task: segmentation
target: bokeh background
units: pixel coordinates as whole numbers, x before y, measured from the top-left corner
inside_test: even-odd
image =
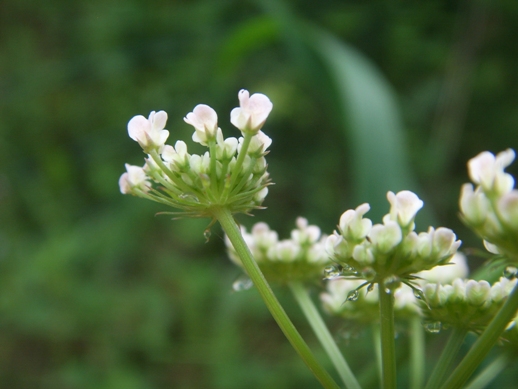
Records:
[[[170,144],[177,139],[190,140],[192,129],[181,120],[199,102],[216,108],[225,135],[238,135],[229,122],[229,111],[237,105],[237,91],[242,88],[269,95],[275,106],[264,130],[274,139],[268,160],[274,185],[265,202],[268,209],[238,220],[248,227],[261,219],[286,236],[300,214],[330,234],[343,211],[366,201],[372,204],[371,218],[378,220],[388,209],[385,192],[414,189],[427,205],[416,221],[421,229],[431,222],[453,228],[467,247],[481,248],[480,242],[459,222],[457,204],[460,185],[467,180],[465,162],[481,151],[518,148],[518,3],[514,0],[480,1],[401,1],[201,0],[77,0],[0,0],[0,388],[62,389],[219,388],[319,388],[283,337],[254,291],[233,292],[232,283],[241,273],[226,258],[220,227],[214,227],[208,244],[202,234],[209,220],[175,220],[155,215],[163,206],[120,194],[117,182],[126,162],[141,165],[144,157],[138,145],[127,137],[126,124],[132,116],[162,109],[169,113]],[[368,331],[340,336],[347,324],[328,320],[352,366],[368,388],[375,385],[371,338]],[[330,366],[288,292],[277,289],[287,310],[325,365]],[[407,340],[403,332],[398,338],[402,388],[405,381]],[[431,364],[445,335],[428,336]],[[492,387],[513,387],[513,366]],[[473,256],[469,262],[473,269],[483,261]]]

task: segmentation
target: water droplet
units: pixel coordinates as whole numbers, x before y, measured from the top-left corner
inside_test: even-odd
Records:
[[[195,195],[186,193],[183,193],[179,195],[179,197],[180,199],[191,200],[195,202],[199,203],[199,200]]]
[[[430,322],[424,323],[424,328],[427,332],[436,334],[440,332],[442,328],[442,323],[437,321],[435,322]]]
[[[336,268],[337,267],[330,265],[332,266],[327,266],[324,270],[324,280],[330,280],[338,277],[341,276],[341,271]]]
[[[355,290],[350,291],[347,296],[347,301],[356,301],[359,297],[359,292],[356,288]]]
[[[392,290],[388,288],[385,288],[385,293],[387,294],[391,294],[392,292]]]
[[[417,288],[413,288],[413,293],[415,298],[420,300],[424,298],[424,295],[422,290]]]
[[[386,288],[391,290],[392,291],[393,291],[400,287],[401,283],[400,279],[396,276],[391,276],[386,278],[385,277],[384,283]]]
[[[243,277],[238,278],[232,285],[233,290],[237,292],[248,290],[253,286],[253,283],[251,279],[246,276],[241,276]]]
[[[367,289],[367,292],[369,292],[373,291],[374,287],[375,284],[371,283],[371,285],[370,283]]]
[[[211,233],[210,228],[209,228],[205,230],[203,234],[206,240],[206,243],[208,243],[210,239]]]
[[[373,268],[369,267],[362,269],[362,278],[366,280],[372,280],[376,276],[376,272]]]
[[[509,266],[507,267],[506,267],[503,273],[504,277],[508,278],[509,279],[515,279],[518,273],[518,268],[514,266]]]

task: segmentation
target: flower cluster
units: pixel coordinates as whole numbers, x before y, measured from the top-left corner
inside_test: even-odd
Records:
[[[473,331],[479,331],[485,327],[501,307],[516,284],[518,279],[510,280],[502,276],[499,281],[491,286],[487,281],[464,280],[459,278],[455,279],[451,284],[429,284],[424,286],[424,299],[419,302],[426,321],[440,323],[444,326],[463,328]]]
[[[337,277],[328,281],[326,287],[327,291],[319,295],[324,308],[330,314],[363,323],[367,323],[379,320],[379,302],[377,285],[371,284],[368,289],[361,286],[367,284],[367,280],[351,279]],[[463,278],[467,276],[469,271],[464,254],[457,252],[446,266],[437,266],[430,270],[423,271],[417,274],[416,282],[420,287],[429,282],[450,283],[456,278]],[[423,295],[402,283],[394,292],[394,305],[396,318],[405,318],[421,314],[421,310],[417,302]]]
[[[224,138],[222,131],[218,126],[218,118],[216,112],[209,106],[202,104],[198,105],[184,118],[185,122],[193,126],[195,130],[192,139],[196,142],[207,147],[208,151],[200,155],[189,153],[185,142],[177,141],[174,146],[165,144],[170,132],[164,129],[168,117],[164,111],[152,112],[147,119],[140,115],[133,117],[128,124],[128,133],[133,140],[137,141],[147,155],[144,167],[126,165],[126,172],[120,177],[119,184],[121,192],[145,198],[180,209],[180,214],[202,217],[211,217],[215,207],[225,207],[234,213],[238,212],[247,213],[260,206],[268,192],[269,178],[265,156],[272,140],[260,130],[272,108],[272,102],[263,94],[249,95],[248,91],[242,89],[239,93],[240,106],[231,111],[231,121],[244,135],[238,139],[233,137]]]
[[[373,284],[368,288],[360,287],[367,281],[355,279],[336,278],[328,281],[326,287],[326,292],[321,293],[320,297],[323,307],[329,314],[362,323],[371,323],[379,320],[379,305],[378,286]],[[413,290],[408,286],[403,284],[394,291],[394,308],[396,317],[407,317],[419,314],[419,307],[415,304],[416,300]]]
[[[441,227],[436,229],[430,227],[428,231],[417,234],[414,230],[414,220],[417,212],[423,206],[423,202],[413,193],[409,191],[402,191],[396,194],[388,191],[387,198],[391,205],[390,212],[383,217],[383,224],[372,225],[371,220],[363,217],[370,208],[368,204],[362,204],[354,210],[349,210],[342,214],[338,228],[326,241],[326,248],[330,256],[343,267],[342,275],[365,280],[369,283],[385,283],[388,288],[395,289],[403,282],[409,284],[416,280],[416,273],[441,265],[447,264],[460,245],[454,233],[449,229]]]
[[[518,261],[518,190],[514,189],[514,178],[509,174],[504,172],[505,168],[511,164],[515,157],[515,153],[511,148],[496,155],[486,151],[481,153],[467,163],[469,175],[476,188],[469,183],[463,185],[460,198],[460,207],[464,222],[483,238],[487,249],[496,254],[503,254],[514,262]]]
[[[255,259],[268,280],[279,283],[284,283],[292,281],[309,281],[321,279],[323,270],[330,262],[325,249],[325,242],[326,236],[322,236],[320,228],[314,225],[309,225],[305,218],[299,217],[296,222],[297,229],[292,230],[290,239],[279,240],[277,232],[271,230],[265,222],[256,223],[251,229],[251,233],[247,233],[245,227],[241,228],[243,236]],[[230,241],[226,236],[226,243],[229,256],[233,262],[241,266],[241,262]]]

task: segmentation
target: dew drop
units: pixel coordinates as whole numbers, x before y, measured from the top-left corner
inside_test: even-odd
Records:
[[[514,266],[510,266],[506,267],[503,273],[504,277],[505,277],[511,280],[512,279],[516,278],[516,277],[518,273],[518,268]]]
[[[359,292],[356,288],[355,290],[350,291],[347,296],[347,301],[356,301],[359,297]]]
[[[251,279],[246,276],[243,276],[239,278],[232,284],[233,291],[238,292],[248,290],[253,286],[253,283]]]
[[[330,265],[332,266],[327,266],[324,270],[324,280],[330,280],[338,277],[341,276],[341,271],[336,268],[337,267]]]
[[[413,293],[415,298],[419,300],[422,300],[424,297],[423,291],[422,290],[417,288],[413,288]]]
[[[210,239],[211,233],[210,229],[206,229],[203,234],[206,240],[206,243],[208,243]]]
[[[442,328],[442,323],[437,321],[435,322],[428,322],[424,324],[424,330],[430,333],[436,334],[440,332]]]

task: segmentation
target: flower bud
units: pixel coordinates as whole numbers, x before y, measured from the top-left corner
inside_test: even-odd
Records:
[[[240,103],[240,107],[234,108],[231,112],[231,123],[244,133],[257,133],[263,125],[272,109],[273,106],[268,97],[263,94],[257,93],[250,96],[248,91],[243,89],[239,92],[238,96]]]

